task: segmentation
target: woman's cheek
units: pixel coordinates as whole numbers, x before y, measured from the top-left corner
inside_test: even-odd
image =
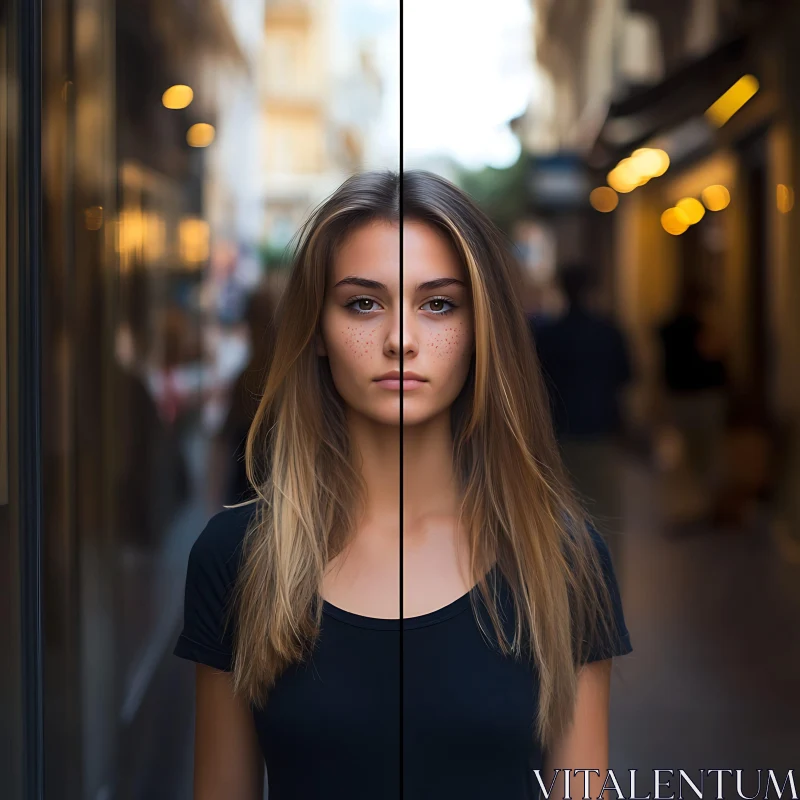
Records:
[[[375,331],[366,329],[362,326],[355,324],[349,324],[341,327],[338,333],[343,349],[352,357],[356,359],[362,359],[370,354],[374,345],[375,339]]]
[[[433,356],[446,360],[452,360],[462,355],[469,346],[470,332],[467,324],[462,321],[444,324],[441,329],[431,335],[430,344]]]
[[[329,349],[336,353],[340,358],[349,362],[353,362],[365,360],[373,350],[375,341],[375,329],[369,330],[364,326],[356,323],[340,322],[330,326],[327,339],[329,343]]]

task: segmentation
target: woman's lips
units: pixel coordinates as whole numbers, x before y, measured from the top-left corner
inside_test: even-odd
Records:
[[[391,378],[375,381],[379,386],[384,389],[397,391],[401,389],[401,384],[403,392],[416,389],[424,385],[426,381],[415,379],[405,379],[401,381],[399,378]]]

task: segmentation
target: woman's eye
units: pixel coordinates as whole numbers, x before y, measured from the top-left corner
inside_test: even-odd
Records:
[[[347,304],[347,308],[351,309],[353,312],[361,314],[367,314],[375,310],[377,304],[375,300],[365,297],[360,298],[356,298]]]
[[[425,303],[422,307],[424,310],[426,306],[430,306],[429,310],[437,315],[443,315],[451,312],[455,307],[453,303],[443,298],[435,298]]]

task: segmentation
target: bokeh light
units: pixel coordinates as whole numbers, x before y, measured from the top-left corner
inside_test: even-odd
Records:
[[[173,85],[164,92],[162,96],[162,104],[169,109],[182,109],[188,107],[191,103],[193,99],[193,91],[188,85]]]
[[[207,123],[197,123],[189,128],[187,132],[187,141],[190,146],[200,148],[209,146],[213,141],[215,137],[215,130],[213,126]]]
[[[664,150],[653,148],[641,148],[633,152],[632,157],[640,174],[648,178],[658,177],[664,174],[670,165],[670,160],[668,155]]]
[[[749,74],[742,77],[716,101],[706,110],[706,116],[711,123],[718,127],[722,126],[750,100],[759,91],[759,82],[754,76]]]
[[[676,207],[685,213],[691,225],[697,224],[703,217],[705,213],[705,209],[702,203],[694,197],[686,197],[676,202]]]
[[[618,197],[617,193],[614,189],[607,186],[602,186],[594,189],[590,194],[590,203],[594,209],[600,212],[607,213],[613,211],[618,205]]]
[[[776,201],[778,211],[783,214],[789,213],[794,205],[794,191],[792,187],[784,184],[777,184]]]
[[[665,231],[673,235],[679,235],[685,232],[688,228],[690,224],[689,218],[684,211],[677,207],[673,207],[664,211],[661,216],[661,224]]]
[[[730,192],[725,186],[717,184],[706,187],[701,194],[704,205],[710,211],[720,211],[726,208],[730,202]]]
[[[663,175],[669,167],[670,161],[668,154],[664,150],[653,148],[638,148],[631,156],[621,160],[607,176],[608,184],[618,192],[627,193],[640,186],[644,185],[652,178]]]
[[[633,191],[639,184],[640,177],[631,167],[630,159],[623,159],[607,176],[609,186],[616,191],[622,193],[627,193]]]

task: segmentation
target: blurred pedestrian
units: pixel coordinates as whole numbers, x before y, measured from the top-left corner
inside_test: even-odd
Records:
[[[234,504],[246,500],[251,491],[245,468],[244,457],[244,447],[249,428],[258,407],[274,342],[273,319],[275,305],[272,291],[263,284],[251,294],[246,305],[245,319],[250,345],[250,357],[247,364],[235,382],[231,391],[229,411],[217,438],[213,460],[213,470],[219,477],[217,484],[222,495],[224,504]]]
[[[590,309],[590,300],[595,281],[590,265],[574,263],[565,266],[558,272],[558,281],[568,304],[565,313],[553,319],[539,315],[530,317],[530,324],[550,396],[555,428],[565,465],[599,530],[606,535],[619,531],[622,514],[622,505],[619,432],[621,427],[620,390],[631,380],[631,368],[624,336],[614,321]],[[616,546],[615,536],[609,536],[609,546]]]
[[[115,440],[117,448],[116,482],[117,514],[124,541],[146,549],[157,544],[178,512],[188,500],[190,490],[188,469],[175,419],[173,405],[153,395],[149,374],[160,361],[158,342],[150,320],[154,312],[145,270],[139,268],[131,271],[127,287],[127,320],[119,325],[116,334],[116,357],[112,372],[118,424]]]
[[[715,317],[713,298],[708,288],[689,280],[682,288],[675,314],[658,329],[663,355],[662,376],[665,392],[662,437],[676,442],[674,459],[666,473],[663,487],[666,515],[674,522],[695,522],[708,520],[715,506],[723,477],[722,453],[725,430],[727,374],[724,362],[725,340],[722,326]]]

